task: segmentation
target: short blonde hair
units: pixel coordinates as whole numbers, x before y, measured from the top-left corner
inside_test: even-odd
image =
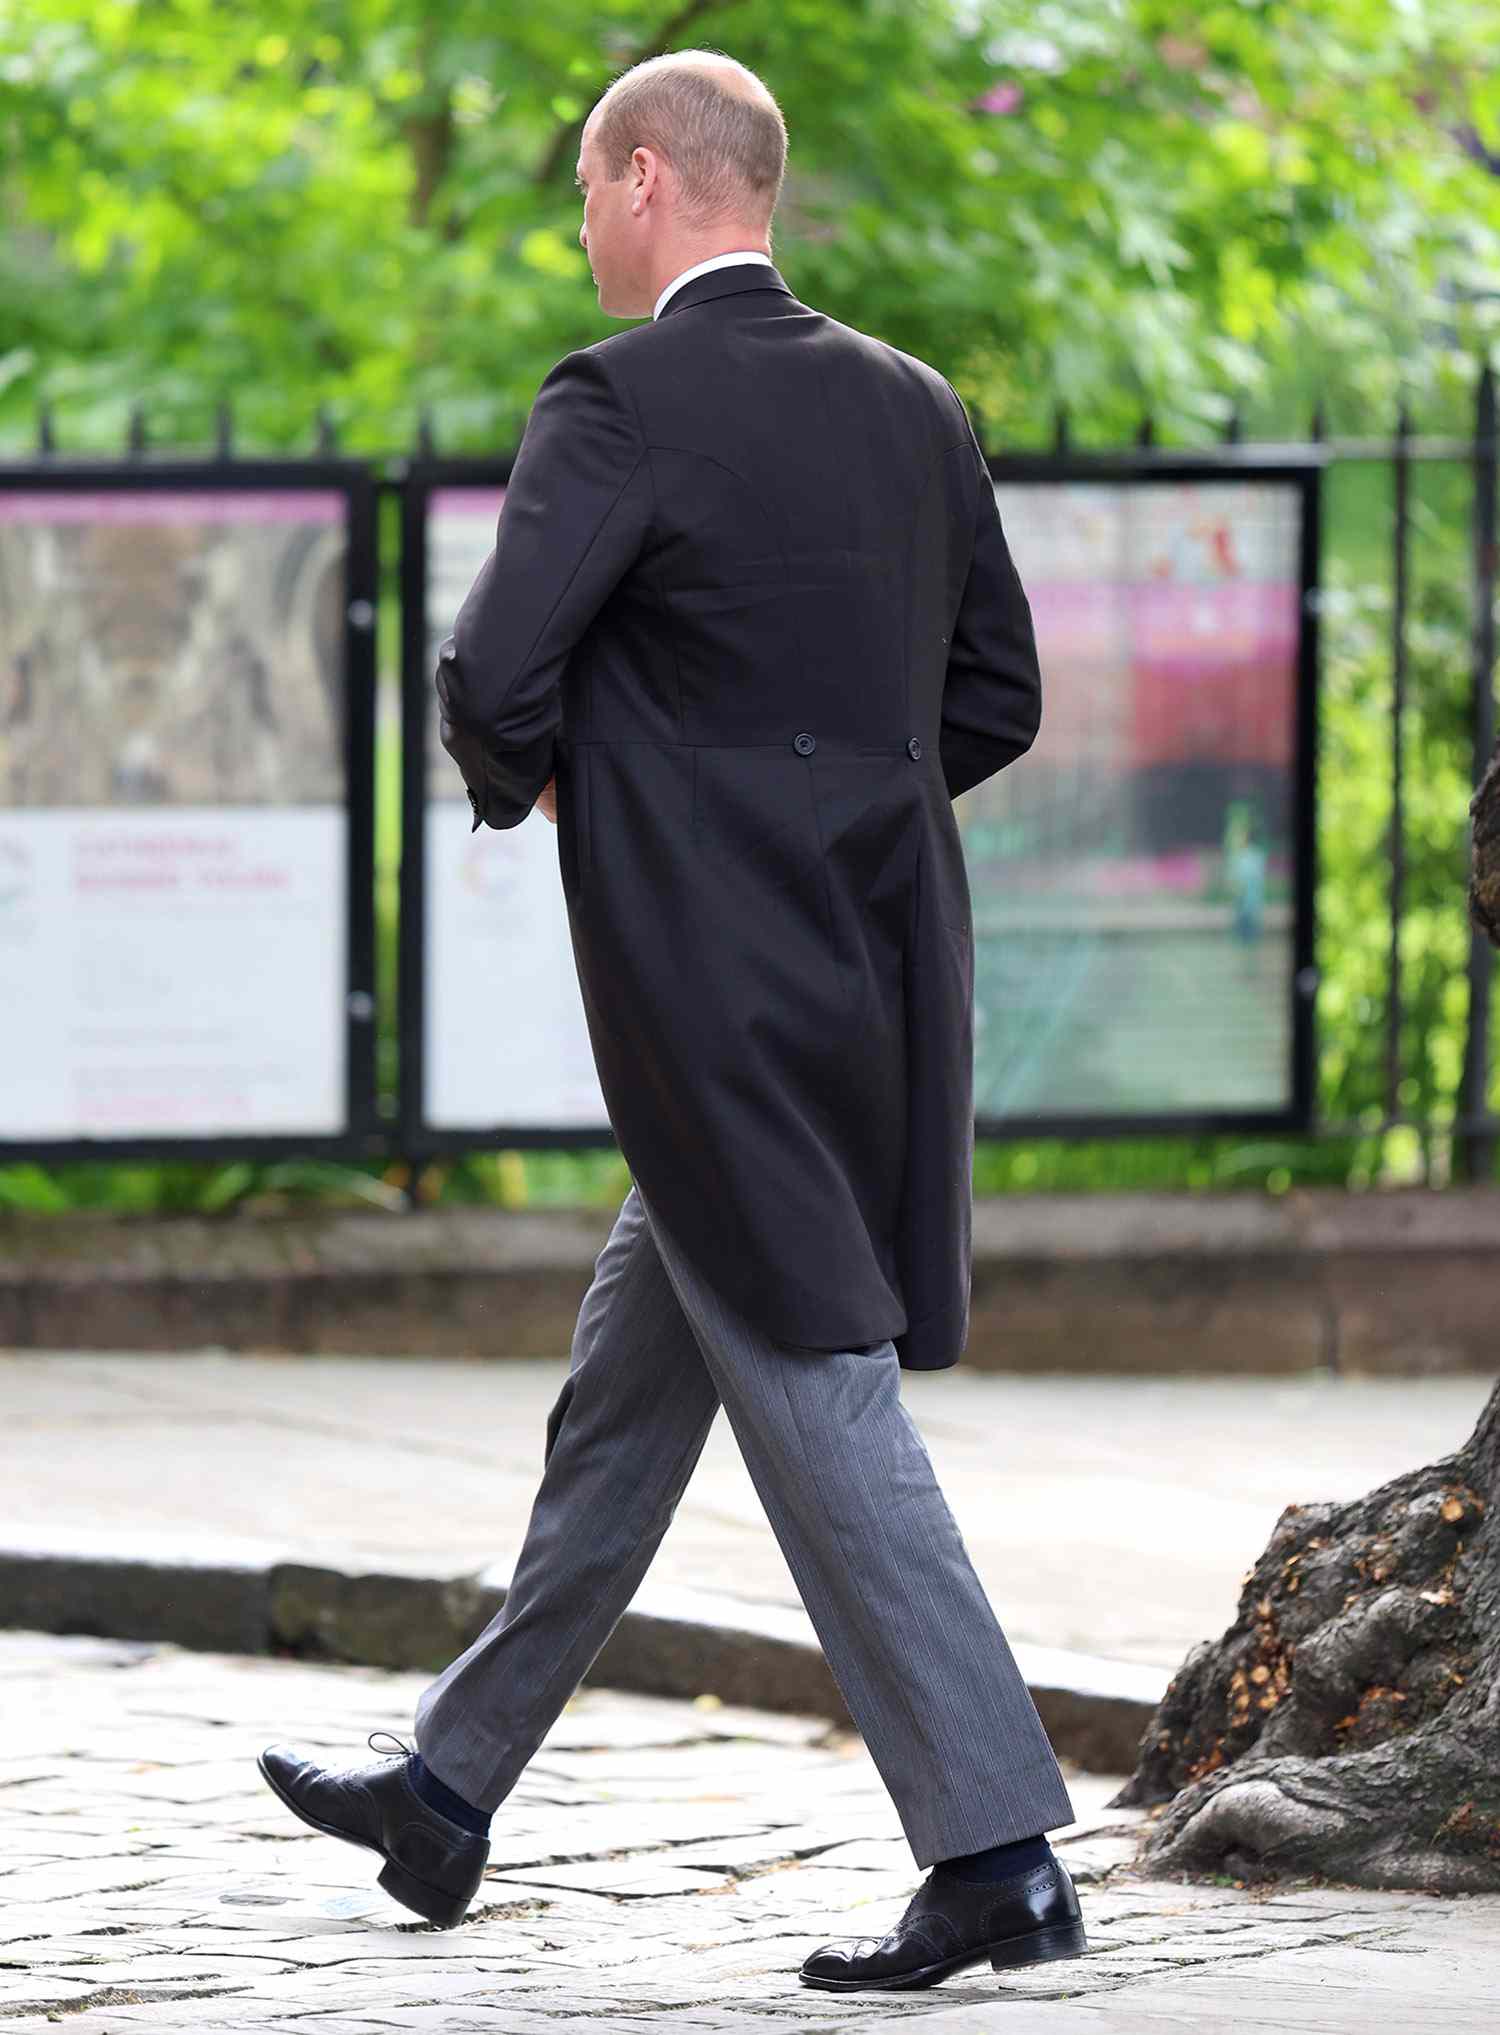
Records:
[[[643,60],[616,77],[598,102],[596,140],[610,182],[624,175],[635,147],[648,146],[670,164],[678,180],[683,211],[689,224],[706,226],[730,219],[770,223],[784,177],[787,145],[785,122],[773,95],[756,74],[724,53],[705,49],[675,52]]]

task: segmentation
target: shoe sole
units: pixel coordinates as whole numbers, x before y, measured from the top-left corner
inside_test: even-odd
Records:
[[[926,1987],[988,1958],[993,1969],[998,1971],[1044,1961],[1069,1958],[1086,1954],[1088,1946],[1082,1922],[1051,1925],[1023,1936],[1013,1936],[928,1966],[880,1978],[845,1978],[799,1973],[804,1984],[826,1990],[899,1990]]]
[[[387,1861],[376,1882],[392,1897],[439,1927],[452,1928],[462,1921],[470,1904],[418,1878],[392,1860],[382,1847],[371,1840],[314,1816],[286,1793],[265,1763],[264,1755],[257,1755],[257,1768],[279,1801],[308,1826],[322,1833],[375,1852]]]

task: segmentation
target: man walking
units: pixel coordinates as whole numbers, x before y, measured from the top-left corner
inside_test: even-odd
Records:
[[[799,302],[772,262],[769,237],[787,149],[780,108],[755,74],[716,51],[648,59],[617,78],[585,123],[578,162],[585,246],[605,312],[645,322],[566,356],[541,384],[490,553],[438,654],[442,740],[465,776],[477,826],[515,827],[538,805],[556,822],[561,882],[600,1087],[632,1181],[578,1317],[569,1372],[546,1425],[543,1474],[504,1608],[418,1700],[414,1746],[362,1767],[326,1772],[282,1745],[260,1756],[264,1778],[305,1821],[383,1853],[382,1887],[442,1927],[460,1922],[483,1874],[489,1824],[638,1589],[722,1404],[836,1678],[927,1877],[889,1933],[814,1950],[799,1976],[829,1990],[923,1986],[987,1957],[997,1969],[1086,1950],[1077,1893],[1044,1834],[1075,1819],[1057,1760],[899,1392],[900,1370],[953,1366],[967,1339],[971,1258],[973,953],[966,872],[951,800],[1024,754],[1040,726],[1040,682],[1030,613],[1004,538],[986,466],[957,395],[936,370]]]

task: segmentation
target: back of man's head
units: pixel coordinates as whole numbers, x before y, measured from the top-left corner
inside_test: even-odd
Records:
[[[646,59],[619,75],[594,108],[597,143],[606,174],[613,180],[624,174],[636,147],[651,148],[669,165],[676,179],[681,223],[693,231],[732,222],[766,230],[778,199],[785,170],[787,140],[784,119],[773,95],[754,72],[722,52],[696,48]]]

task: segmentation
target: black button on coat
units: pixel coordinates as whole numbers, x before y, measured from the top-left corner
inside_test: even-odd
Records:
[[[1011,559],[984,460],[957,395],[933,368],[800,303],[774,268],[738,263],[682,284],[659,317],[566,356],[540,386],[513,469],[495,542],[437,655],[441,737],[471,789],[476,825],[517,826],[555,772],[561,883],[597,1074],[619,1148],[647,1200],[704,1273],[773,1340],[816,1351],[894,1340],[902,1367],[933,1370],[956,1363],[968,1334],[971,1265],[973,960],[968,884],[952,799],[1024,754],[1040,727],[1040,679],[1030,610]]]

